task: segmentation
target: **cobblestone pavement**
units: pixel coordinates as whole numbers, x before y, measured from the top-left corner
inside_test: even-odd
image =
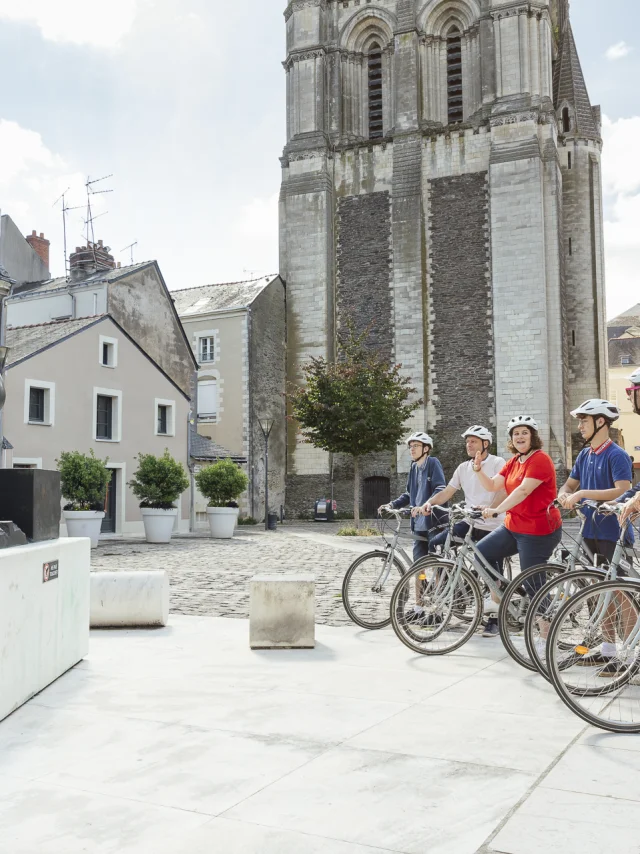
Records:
[[[171,587],[171,612],[180,614],[248,618],[249,580],[257,572],[308,572],[316,576],[316,592],[317,622],[335,626],[350,624],[341,603],[341,585],[345,572],[357,554],[380,545],[379,537],[344,544],[333,533],[339,526],[324,526],[320,532],[309,525],[299,524],[268,533],[256,529],[239,530],[232,540],[213,540],[204,535],[177,536],[167,546],[147,544],[142,537],[103,540],[92,554],[92,569],[106,571],[131,570],[168,570]]]

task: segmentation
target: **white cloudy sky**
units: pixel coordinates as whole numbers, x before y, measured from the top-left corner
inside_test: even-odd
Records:
[[[53,273],[63,270],[62,219],[53,202],[69,187],[68,204],[84,206],[84,180],[114,174],[100,186],[115,191],[95,198],[96,212],[108,212],[95,223],[95,236],[112,246],[116,259],[128,262],[129,252],[119,251],[136,240],[135,260],[157,258],[171,289],[277,270],[277,198],[280,176],[279,158],[284,140],[284,0],[45,0],[0,0],[0,208],[15,220],[24,233],[44,231],[52,242]],[[609,317],[640,300],[636,277],[640,262],[640,91],[633,81],[640,79],[640,4],[635,0],[606,0],[606,15],[602,15],[603,0],[572,0],[572,18],[592,102],[603,106],[605,146],[604,164],[608,299]],[[84,209],[69,212],[69,242],[72,247],[82,241]]]

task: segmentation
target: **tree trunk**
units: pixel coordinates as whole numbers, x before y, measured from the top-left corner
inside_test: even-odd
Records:
[[[353,459],[354,463],[354,519],[355,527],[359,529],[360,523],[359,501],[360,483],[360,478],[359,457],[355,455]]]

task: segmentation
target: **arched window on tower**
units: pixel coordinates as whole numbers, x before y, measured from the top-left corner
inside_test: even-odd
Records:
[[[565,134],[570,132],[571,128],[570,115],[568,107],[564,107],[562,111],[562,130]]]
[[[459,29],[453,26],[447,36],[447,85],[448,107],[448,124],[463,122],[462,64],[462,56],[461,35]]]
[[[383,99],[382,76],[382,51],[379,44],[375,43],[371,46],[368,55],[368,101],[369,139],[379,138],[383,137]]]

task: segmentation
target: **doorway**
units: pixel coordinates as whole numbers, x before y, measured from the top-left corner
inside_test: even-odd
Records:
[[[111,478],[107,488],[107,492],[105,500],[105,516],[102,522],[101,529],[101,533],[116,533],[117,497],[117,483],[118,469],[111,469]]]
[[[363,489],[363,516],[366,518],[376,518],[378,507],[389,502],[391,497],[390,486],[390,479],[386,477],[376,476],[365,478]]]

